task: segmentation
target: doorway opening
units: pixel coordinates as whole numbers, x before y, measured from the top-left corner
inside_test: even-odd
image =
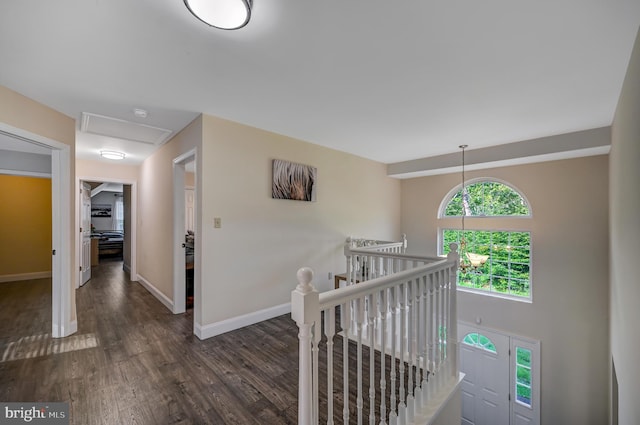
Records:
[[[174,244],[173,305],[174,314],[183,313],[195,309],[199,302],[197,284],[198,257],[197,246],[199,242],[197,238],[196,173],[196,152],[192,150],[178,157],[173,160],[173,190]]]
[[[132,281],[136,281],[135,228],[135,215],[136,207],[135,182],[125,180],[81,177],[78,184],[80,188],[81,198],[79,204],[79,215],[81,219],[80,230],[80,278],[78,282],[80,286],[87,282],[91,276],[91,267],[95,267],[102,261],[121,261],[123,269],[129,274]]]
[[[49,155],[50,170],[46,174],[51,177],[51,307],[51,336],[55,338],[66,337],[76,332],[78,327],[73,300],[72,246],[70,237],[72,230],[70,218],[76,216],[72,213],[71,202],[72,198],[71,185],[71,146],[0,122],[0,145],[4,148],[11,146],[12,151],[27,153],[37,148],[45,155]],[[25,175],[34,175],[33,171],[29,171],[29,160],[21,165],[12,164],[11,170],[12,174]]]

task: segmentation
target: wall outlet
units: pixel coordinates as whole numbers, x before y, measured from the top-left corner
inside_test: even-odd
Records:
[[[328,274],[328,280],[334,279],[333,278],[333,274],[334,273],[330,272]]]
[[[215,218],[214,219],[214,228],[221,228],[221,218],[217,217]]]

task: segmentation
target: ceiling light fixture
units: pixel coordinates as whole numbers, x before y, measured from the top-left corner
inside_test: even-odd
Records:
[[[134,116],[138,117],[139,118],[145,118],[148,116],[148,112],[146,110],[139,108],[134,108],[133,111]]]
[[[232,30],[242,28],[249,22],[251,14],[252,0],[184,0],[185,5],[194,16],[205,23],[216,28],[228,30]]]
[[[460,145],[459,147],[462,151],[462,180],[461,197],[462,219],[462,235],[460,239],[460,264],[459,268],[462,273],[466,273],[472,271],[477,271],[477,269],[484,265],[488,259],[488,255],[484,255],[470,252],[467,251],[467,246],[465,234],[465,217],[469,209],[468,194],[466,193],[465,182],[465,150],[469,145]]]
[[[104,150],[100,150],[100,155],[104,158],[114,160],[121,160],[125,158],[125,153],[117,151]]]

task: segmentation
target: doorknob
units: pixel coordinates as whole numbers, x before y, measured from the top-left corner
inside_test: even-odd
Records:
[[[184,243],[183,242],[181,246],[183,247],[181,248],[186,248],[186,244]]]

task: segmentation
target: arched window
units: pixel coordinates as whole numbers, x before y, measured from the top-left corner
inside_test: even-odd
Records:
[[[462,194],[462,185],[456,186],[444,199],[439,212],[439,217],[461,217],[464,206],[467,217],[503,217],[507,216],[530,217],[531,213],[529,204],[523,195],[507,183],[495,180],[479,179],[465,185],[465,195]]]
[[[458,286],[469,290],[506,296],[531,299],[531,234],[530,229],[531,207],[524,195],[508,183],[492,179],[477,179],[465,184],[465,194],[462,193],[462,185],[458,185],[444,197],[439,210],[439,218],[442,223],[440,231],[440,252],[446,255],[452,242],[460,244],[462,237],[461,225],[463,212],[466,219],[464,239],[466,243],[461,254],[466,256],[466,252],[489,256],[487,262],[479,268],[459,273]],[[503,219],[507,217],[514,217],[515,221],[510,218],[507,225]]]
[[[469,333],[463,338],[462,342],[468,345],[476,347],[491,353],[497,354],[496,348],[493,342],[489,338],[482,334],[478,333]]]

